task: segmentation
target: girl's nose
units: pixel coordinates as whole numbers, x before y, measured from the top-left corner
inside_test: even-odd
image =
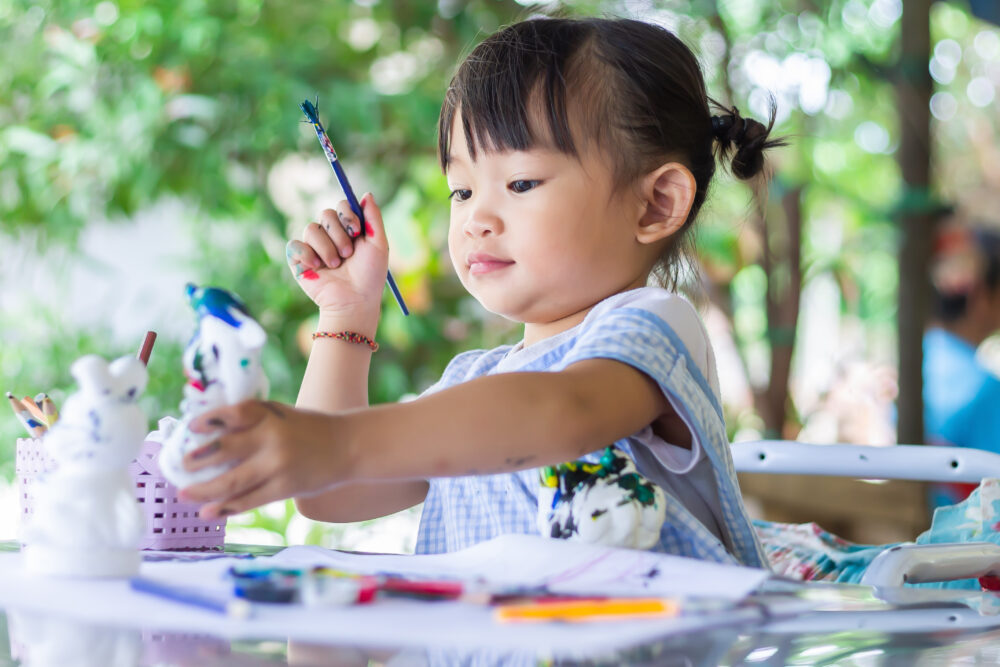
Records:
[[[498,216],[493,213],[481,210],[474,210],[466,220],[463,226],[463,230],[466,235],[472,238],[478,238],[499,233],[502,227],[502,224]]]

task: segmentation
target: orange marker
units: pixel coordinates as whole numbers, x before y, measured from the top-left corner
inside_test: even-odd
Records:
[[[608,598],[543,602],[532,602],[499,606],[494,613],[494,618],[501,622],[585,622],[674,617],[680,614],[680,605],[676,600],[660,598]]]

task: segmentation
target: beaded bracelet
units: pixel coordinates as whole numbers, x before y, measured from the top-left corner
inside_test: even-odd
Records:
[[[332,338],[341,340],[352,343],[365,344],[374,352],[379,349],[379,345],[373,340],[363,335],[350,331],[332,332],[320,331],[312,333],[312,339],[315,340],[319,338]]]

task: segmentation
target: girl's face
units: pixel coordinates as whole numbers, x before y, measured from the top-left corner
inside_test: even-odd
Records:
[[[591,308],[609,295],[645,285],[650,262],[649,248],[636,240],[636,227],[645,206],[637,195],[614,191],[611,171],[597,151],[584,152],[579,159],[547,148],[535,148],[524,151],[487,152],[479,149],[473,162],[459,119],[456,115],[447,172],[451,198],[449,245],[451,259],[464,286],[487,310],[525,324],[525,345],[577,325]]]

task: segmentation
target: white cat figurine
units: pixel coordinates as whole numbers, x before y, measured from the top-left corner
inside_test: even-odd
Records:
[[[59,420],[44,437],[43,445],[58,467],[37,481],[34,513],[26,528],[25,564],[29,571],[66,576],[125,577],[137,574],[140,561],[138,546],[145,528],[145,519],[138,505],[128,467],[140,450],[147,428],[146,416],[136,402],[148,382],[147,369],[135,357],[122,357],[110,363],[95,355],[87,355],[75,361],[70,370],[79,388],[64,404]]]
[[[221,465],[190,473],[183,466],[183,455],[213,440],[214,434],[195,434],[187,426],[196,417],[209,410],[253,398],[265,399],[268,389],[268,381],[261,367],[260,355],[267,338],[264,330],[249,314],[244,305],[229,291],[212,287],[200,288],[190,284],[186,288],[190,303],[198,317],[198,327],[185,351],[183,359],[185,373],[188,378],[180,408],[182,413],[180,421],[164,441],[159,460],[160,469],[168,480],[179,488],[211,479],[227,469]]]

